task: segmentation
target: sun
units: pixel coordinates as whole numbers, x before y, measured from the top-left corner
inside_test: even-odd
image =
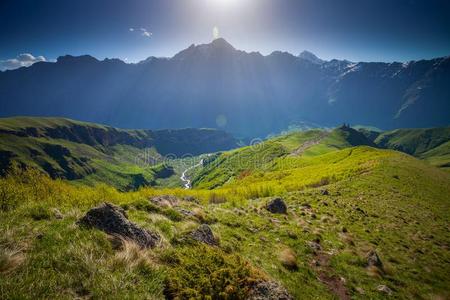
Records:
[[[209,0],[210,3],[217,6],[224,8],[227,7],[231,7],[237,5],[241,0]]]

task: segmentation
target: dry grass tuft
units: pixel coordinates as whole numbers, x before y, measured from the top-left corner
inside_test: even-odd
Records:
[[[137,269],[144,270],[152,270],[156,268],[157,264],[155,263],[156,259],[152,252],[150,250],[141,248],[139,245],[132,241],[122,239],[122,244],[119,252],[117,252],[113,258],[112,267],[115,269],[123,268],[129,270]]]
[[[21,251],[17,251],[4,249],[0,249],[0,273],[9,273],[13,271],[19,267],[25,260],[25,256]]]
[[[279,254],[279,260],[284,267],[289,270],[298,270],[297,257],[295,253],[292,249],[288,248],[284,248]]]

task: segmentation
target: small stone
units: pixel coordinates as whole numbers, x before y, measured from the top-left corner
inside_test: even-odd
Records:
[[[178,210],[177,208],[177,211],[184,215],[189,217],[194,216],[195,216],[195,213],[194,212],[183,208],[179,208]]]
[[[384,293],[388,295],[391,295],[392,294],[392,290],[388,287],[385,285],[380,285],[377,287],[377,291]]]
[[[367,255],[367,266],[369,267],[374,266],[380,269],[383,269],[383,264],[376,251],[372,250]]]
[[[287,233],[288,237],[292,239],[296,239],[298,238],[296,233],[291,231],[288,231]]]
[[[180,200],[178,197],[171,195],[161,195],[159,196],[155,196],[150,198],[150,201],[155,204],[162,207],[174,207],[179,205]]]
[[[197,198],[193,196],[185,196],[184,198],[183,196],[183,200],[189,202],[197,203],[198,204],[199,202]]]
[[[56,219],[63,219],[64,216],[63,215],[56,207],[54,210],[53,208],[53,213]]]
[[[322,191],[321,189],[321,195],[329,195],[329,191],[327,189],[323,189]]]
[[[365,293],[364,289],[360,287],[356,287],[355,289],[359,294],[364,295]]]
[[[321,245],[316,241],[311,241],[313,242],[309,242],[309,245],[311,249],[312,249],[314,253],[320,252],[322,249]]]
[[[258,281],[254,286],[250,292],[248,299],[251,300],[289,300],[293,300],[293,298],[284,287],[277,283],[273,281]]]

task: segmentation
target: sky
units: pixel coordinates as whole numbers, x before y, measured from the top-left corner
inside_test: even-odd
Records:
[[[223,37],[236,48],[247,51],[258,51],[266,55],[276,50],[287,51],[296,55],[306,49],[325,59],[347,59],[353,61],[409,61],[450,55],[450,0],[246,0],[66,0],[62,1],[34,0],[0,0],[0,62],[3,69],[24,65],[43,60],[54,60],[59,56],[68,54],[77,55],[89,54],[99,59],[110,58],[119,58],[128,62],[137,62],[150,56],[170,57],[192,44],[208,43],[215,37]]]

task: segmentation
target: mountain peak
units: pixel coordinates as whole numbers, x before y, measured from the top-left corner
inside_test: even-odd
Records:
[[[95,57],[88,55],[74,56],[70,55],[66,55],[64,56],[60,56],[57,58],[57,62],[60,63],[85,63],[98,62],[98,61]]]
[[[321,59],[316,56],[316,55],[309,51],[305,50],[306,51],[301,52],[298,57],[309,61],[316,64],[320,64],[324,63],[324,60]]]
[[[216,38],[218,39],[214,39],[209,45],[210,45],[217,48],[228,49],[235,50],[235,48],[227,41],[223,38]]]
[[[223,38],[216,38],[211,43],[207,44],[201,44],[197,45],[193,44],[191,46],[175,55],[173,59],[181,59],[183,60],[189,57],[195,57],[200,56],[207,57],[211,55],[218,54],[233,53],[237,50],[229,43]]]

